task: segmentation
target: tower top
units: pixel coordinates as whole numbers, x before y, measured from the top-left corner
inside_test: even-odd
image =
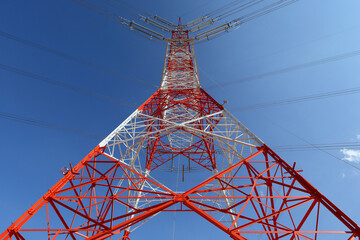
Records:
[[[178,26],[182,26],[181,16],[179,16],[178,25]]]
[[[190,89],[201,88],[200,83],[197,66],[196,60],[194,52],[193,40],[189,38],[189,31],[185,29],[181,22],[181,18],[180,16],[178,24],[172,32],[172,38],[167,40],[167,46],[162,77],[161,84],[161,89]]]

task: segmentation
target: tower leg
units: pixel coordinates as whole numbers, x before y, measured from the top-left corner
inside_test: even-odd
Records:
[[[122,236],[121,240],[130,240],[129,233],[130,235],[130,231],[125,230],[124,233],[123,238]]]

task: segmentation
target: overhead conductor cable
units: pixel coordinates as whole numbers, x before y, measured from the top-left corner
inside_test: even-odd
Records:
[[[136,30],[140,32],[150,36],[151,38],[153,37],[160,40],[165,40],[165,36],[152,30],[134,22],[135,21],[131,21],[129,25],[130,26],[130,30]]]
[[[299,0],[289,0],[291,1],[285,0],[281,0],[279,1],[274,3],[257,10],[256,10],[238,18],[230,22],[232,25],[232,27],[237,26],[241,24],[252,20],[257,18],[268,14],[272,12],[280,9],[287,6],[292,4],[298,1]]]
[[[166,25],[165,27],[162,23],[161,25],[160,23],[155,21],[150,18],[147,17],[145,18],[146,17],[142,18],[142,20],[149,24],[158,28],[164,31],[169,32],[170,32],[170,30]]]
[[[298,0],[281,0],[264,7],[251,12],[247,14],[237,18],[233,20],[228,23],[222,25],[211,29],[202,33],[198,34],[195,38],[197,40],[208,39],[212,36],[217,35],[223,32],[227,32],[230,28],[233,28],[238,26],[244,23],[265,15],[282,8],[298,1]],[[212,24],[219,19],[211,19],[204,23],[202,23],[197,25],[192,28],[195,32],[207,26]],[[209,21],[214,20],[214,22]],[[216,17],[220,19],[222,18]],[[248,5],[246,8],[249,7]],[[199,29],[196,28],[199,27]],[[255,4],[254,2],[253,5]]]
[[[193,20],[186,24],[186,26],[190,27],[199,23],[207,19],[208,18],[210,17],[208,15],[204,15],[206,16],[203,16],[194,20]]]
[[[222,13],[215,17],[204,22],[200,21],[197,21],[197,25],[193,24],[194,26],[190,30],[191,32],[195,32],[200,30],[210,25],[214,24],[214,23],[232,15],[239,12],[244,10],[257,4],[265,0],[252,0],[239,6],[233,9],[231,9],[227,11],[224,13]],[[204,20],[210,17],[210,13],[206,16],[202,17],[203,21]]]
[[[200,34],[199,34],[196,36],[195,37],[196,40],[200,40],[211,37],[212,36],[226,31],[231,27],[229,23],[225,23],[227,24],[224,24],[209,30]]]
[[[192,32],[198,31],[206,27],[211,25],[217,21],[217,19],[210,19],[206,21],[195,26],[191,28],[190,29],[191,33]]]
[[[85,0],[80,0],[83,2],[80,2],[76,0],[71,0],[78,4],[83,6],[91,10],[99,13],[122,24],[127,25],[129,25],[129,20],[122,17],[118,15],[117,14],[100,7],[96,5]]]
[[[229,3],[217,9],[212,11],[213,12],[208,13],[205,15],[189,22],[185,25],[189,27],[190,27],[202,22],[206,20],[212,16],[212,15],[219,14],[229,8],[235,5],[244,1],[246,0],[236,0],[234,1]]]
[[[160,21],[158,22],[162,22],[162,23],[167,25],[171,27],[172,27],[176,26],[172,23],[156,15],[155,14],[154,19]]]

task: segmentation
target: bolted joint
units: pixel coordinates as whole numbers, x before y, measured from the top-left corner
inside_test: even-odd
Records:
[[[252,195],[247,195],[246,198],[247,199],[251,200],[252,199],[255,197]]]
[[[315,191],[311,193],[311,196],[316,200],[320,202],[322,198],[322,197],[321,193],[317,190],[315,190]]]
[[[185,195],[181,194],[176,194],[174,197],[174,201],[179,202],[184,202],[190,199],[189,198],[189,197]]]
[[[269,187],[272,187],[273,184],[271,180],[267,179],[263,179],[265,180],[265,184]]]

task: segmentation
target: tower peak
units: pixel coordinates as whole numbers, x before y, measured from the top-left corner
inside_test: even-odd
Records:
[[[179,16],[178,25],[178,26],[182,26],[181,16]]]
[[[181,17],[179,17],[179,24],[172,33],[172,38],[168,40],[163,71],[161,85],[161,89],[191,89],[200,88],[200,83],[197,66],[196,60],[194,52],[194,48],[192,39],[189,39],[189,31],[184,29],[181,23]]]

